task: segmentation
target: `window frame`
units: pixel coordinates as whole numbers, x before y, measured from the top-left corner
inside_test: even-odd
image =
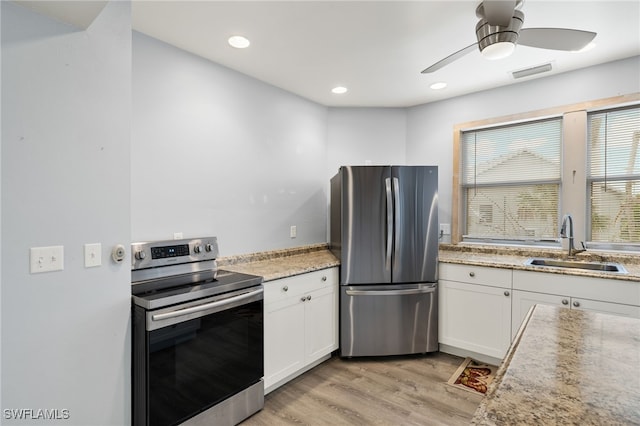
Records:
[[[551,185],[557,185],[558,189],[558,208],[556,222],[559,220],[560,216],[559,212],[562,195],[562,167],[563,121],[561,115],[551,115],[553,116],[538,117],[507,123],[502,123],[476,128],[462,130],[460,134],[460,149],[463,145],[463,134],[468,133],[481,132],[484,130],[490,130],[507,129],[523,125],[529,125],[539,123],[545,123],[551,121],[560,123],[560,154],[561,160],[559,166],[560,167],[558,179],[503,181],[498,181],[487,183],[475,183],[460,183],[460,195],[462,202],[461,230],[468,229],[467,216],[467,211],[469,208],[469,198],[465,195],[469,189],[494,188],[504,188],[520,186]],[[472,242],[496,244],[507,244],[545,246],[552,246],[559,247],[561,242],[558,237],[527,238],[523,235],[518,238],[513,238],[482,236],[471,236],[462,234],[461,239],[465,242]],[[463,162],[461,155],[460,165],[462,171]],[[461,171],[461,178],[465,172]]]
[[[610,242],[592,241],[592,203],[587,201],[586,208],[586,213],[587,223],[586,230],[587,247],[595,249],[617,251],[640,251],[640,243]],[[585,189],[589,198],[591,191],[591,185],[595,183],[605,183],[609,181],[626,181],[635,182],[640,181],[640,175],[620,175],[612,176],[592,177],[587,174],[586,178]],[[603,113],[619,111],[629,109],[636,109],[640,108],[640,104],[636,103],[628,103],[624,105],[615,105],[599,108],[595,108],[587,111],[586,125],[589,126],[589,115]],[[589,150],[589,133],[587,133],[587,137],[585,141],[587,156],[587,161],[585,166],[588,170],[591,164],[591,153]]]
[[[640,93],[629,94],[510,115],[479,120],[454,125],[453,134],[453,156],[451,238],[451,244],[474,242],[490,245],[516,244],[523,247],[541,245],[531,242],[496,241],[488,239],[480,241],[463,240],[462,231],[465,227],[464,187],[461,183],[462,173],[462,133],[477,130],[532,121],[562,117],[562,152],[561,181],[559,205],[560,205],[560,217],[567,212],[573,214],[575,230],[575,241],[586,241],[587,215],[589,208],[587,201],[588,194],[586,153],[587,147],[587,113],[599,110],[618,108],[640,103]],[[557,249],[557,243],[549,246]],[[570,155],[565,154],[570,149]]]

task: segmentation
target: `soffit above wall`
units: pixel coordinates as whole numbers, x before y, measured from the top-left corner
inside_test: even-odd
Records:
[[[13,0],[14,3],[34,11],[51,17],[57,20],[74,26],[83,30],[87,29],[104,8],[109,1],[42,1],[20,0]]]

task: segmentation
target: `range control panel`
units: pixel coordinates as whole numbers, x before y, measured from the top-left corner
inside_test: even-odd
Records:
[[[206,237],[204,238],[170,240],[151,242],[139,242],[131,244],[131,248],[132,270],[142,269],[209,260],[215,260],[219,253],[217,241],[217,237]]]

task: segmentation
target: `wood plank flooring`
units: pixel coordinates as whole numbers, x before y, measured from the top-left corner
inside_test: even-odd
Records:
[[[483,396],[445,384],[464,359],[443,353],[433,353],[428,355],[395,357],[343,359],[335,356],[294,380],[266,395],[264,409],[243,422],[242,426],[310,425],[468,425]]]

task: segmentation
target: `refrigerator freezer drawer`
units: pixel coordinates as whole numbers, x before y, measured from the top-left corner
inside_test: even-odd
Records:
[[[340,286],[340,354],[343,357],[399,355],[432,352],[438,350],[437,322],[438,314],[437,283],[426,284],[359,286]]]

